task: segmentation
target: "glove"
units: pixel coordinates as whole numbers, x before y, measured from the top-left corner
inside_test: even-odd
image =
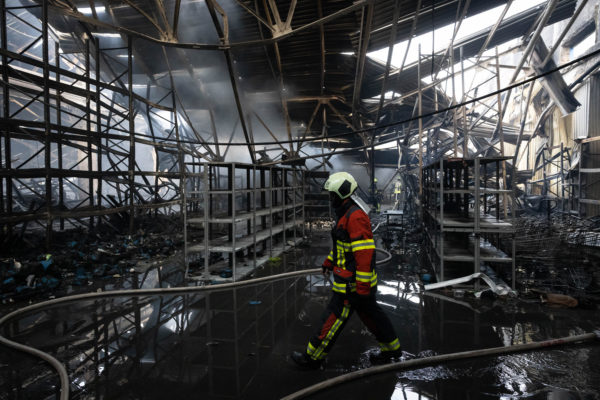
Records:
[[[324,264],[322,267],[322,273],[326,278],[330,278],[329,277],[331,270],[331,269],[327,267]]]

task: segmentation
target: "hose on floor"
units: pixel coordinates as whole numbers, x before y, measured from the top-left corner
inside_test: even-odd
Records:
[[[378,265],[386,263],[391,260],[392,256],[391,253],[383,249],[379,248],[376,247],[375,250],[385,254],[386,256],[387,257],[381,260],[377,260],[376,263]]]
[[[434,356],[376,366],[356,371],[333,378],[308,387],[284,397],[280,400],[293,400],[300,399],[324,390],[332,388],[338,385],[377,374],[394,371],[416,369],[437,364],[471,358],[501,355],[534,350],[539,350],[561,345],[574,344],[590,341],[595,339],[600,341],[600,330],[589,333],[538,342],[476,350],[454,353]]]
[[[237,282],[205,286],[143,289],[132,289],[87,293],[58,298],[34,304],[14,311],[0,318],[0,330],[7,321],[20,315],[35,311],[43,308],[70,302],[111,297],[130,296],[155,295],[190,293],[204,291],[218,291],[275,280],[298,276],[321,273],[321,268],[315,268],[306,270],[296,271],[260,278]],[[55,358],[50,355],[32,347],[15,342],[5,337],[0,334],[0,343],[6,346],[32,355],[40,358],[48,362],[57,372],[60,378],[61,391],[60,400],[67,400],[69,396],[69,383],[68,374],[63,364]],[[382,249],[376,248],[376,250],[387,255],[386,259],[375,261],[378,265],[389,261],[392,257],[390,253]]]
[[[376,227],[372,229],[372,233],[375,233],[379,227],[382,223],[383,222],[379,222]]]
[[[70,302],[112,297],[129,296],[156,295],[190,293],[206,291],[216,291],[229,289],[298,276],[317,274],[322,272],[322,268],[316,268],[304,270],[296,271],[275,275],[237,282],[203,286],[142,289],[130,289],[100,292],[96,292],[80,294],[58,298],[30,305],[16,310],[0,318],[0,333],[4,324],[11,319],[24,314],[44,308]],[[69,380],[67,371],[64,365],[51,355],[34,348],[11,340],[0,334],[0,344],[4,345],[10,348],[27,353],[40,358],[48,362],[58,373],[60,380],[60,400],[68,400],[69,396]]]

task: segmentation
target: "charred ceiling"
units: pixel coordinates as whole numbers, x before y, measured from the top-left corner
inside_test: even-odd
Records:
[[[378,166],[419,174],[419,166],[443,156],[502,155],[527,151],[530,141],[548,130],[554,107],[569,115],[583,102],[573,96],[597,70],[596,48],[575,55],[573,48],[597,32],[595,1],[560,0],[527,2],[520,0],[377,0],[188,0],[6,0],[1,4],[4,18],[2,73],[6,88],[3,142],[4,193],[4,210],[13,220],[15,210],[51,216],[53,186],[67,185],[77,208],[85,206],[94,213],[109,203],[117,208],[157,202],[177,202],[180,176],[187,161],[240,161],[270,165],[284,162],[315,169],[344,156],[368,170],[372,179]],[[38,198],[37,206],[17,205],[12,204],[18,196]],[[60,154],[72,157],[66,173]],[[101,192],[110,186],[112,199]],[[522,162],[525,156],[514,156],[514,163]]]

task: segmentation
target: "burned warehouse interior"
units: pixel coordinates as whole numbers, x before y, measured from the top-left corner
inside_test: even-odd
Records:
[[[600,400],[600,96],[600,0],[0,0],[0,399],[323,399],[328,398],[406,400],[501,399]]]

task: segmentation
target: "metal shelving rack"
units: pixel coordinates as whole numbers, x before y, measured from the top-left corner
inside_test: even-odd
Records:
[[[204,266],[202,275],[195,278],[215,280],[211,275],[211,271],[231,267],[231,280],[235,281],[245,276],[272,257],[299,243],[304,235],[303,171],[297,169],[233,163],[210,163],[188,162],[186,166],[186,177],[184,199],[184,248],[186,276],[191,259],[199,256]]]
[[[306,221],[309,222],[326,218],[331,218],[332,212],[328,192],[324,191],[323,187],[330,174],[329,171],[316,171],[308,170],[304,172],[304,193],[305,213]]]
[[[482,263],[510,266],[513,289],[515,284],[515,230],[508,217],[507,206],[509,196],[514,201],[514,191],[501,187],[500,170],[500,163],[510,158],[507,157],[495,157],[491,158],[447,158],[441,159],[423,168],[423,218],[427,240],[427,253],[435,271],[437,280],[441,281],[479,272]],[[458,272],[459,276],[448,276]],[[472,264],[472,270],[465,267]]]

